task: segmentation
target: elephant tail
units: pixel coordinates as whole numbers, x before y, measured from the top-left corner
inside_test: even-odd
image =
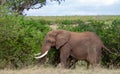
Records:
[[[103,48],[109,52],[109,53],[113,54],[112,50],[111,52],[110,50],[111,49],[109,49],[105,46],[103,44]]]
[[[110,48],[109,50],[106,46],[102,45],[104,46],[102,47],[110,53],[117,56],[120,56],[119,54],[115,53],[114,54],[111,50],[110,52]]]

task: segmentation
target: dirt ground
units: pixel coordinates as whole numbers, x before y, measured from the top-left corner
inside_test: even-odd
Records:
[[[12,70],[8,69],[0,70],[0,74],[120,74],[120,69],[109,69],[103,68],[89,69],[87,70],[86,68],[82,67],[78,67],[74,69],[66,69],[60,68],[46,67],[31,67],[33,68],[28,68],[17,70]]]

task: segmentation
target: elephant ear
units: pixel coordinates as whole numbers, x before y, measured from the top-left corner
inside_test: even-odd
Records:
[[[70,37],[70,33],[65,31],[63,31],[59,33],[56,37],[56,48],[58,49],[69,41]]]

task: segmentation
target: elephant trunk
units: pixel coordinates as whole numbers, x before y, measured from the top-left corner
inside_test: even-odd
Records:
[[[49,46],[43,46],[42,49],[42,53],[41,54],[39,53],[34,55],[36,56],[38,57],[35,57],[35,59],[40,59],[46,56],[48,53],[51,47]],[[41,56],[38,56],[39,54]]]

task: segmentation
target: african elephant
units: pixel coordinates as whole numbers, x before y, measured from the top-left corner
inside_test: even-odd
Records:
[[[101,57],[101,49],[103,48],[109,51],[110,50],[106,48],[99,37],[94,33],[92,32],[82,32],[80,33],[72,32],[64,30],[55,30],[48,32],[45,38],[41,51],[41,55],[40,54],[36,54],[41,56],[35,57],[37,59],[44,59],[44,58],[48,53],[50,51],[51,47],[56,47],[56,49],[59,49],[60,53],[60,60],[62,67],[67,68],[69,68],[69,64],[70,60],[69,62],[70,58],[69,57],[71,56],[77,60],[83,60],[87,62],[87,66],[88,68],[91,63],[92,66],[96,66],[100,63]]]

